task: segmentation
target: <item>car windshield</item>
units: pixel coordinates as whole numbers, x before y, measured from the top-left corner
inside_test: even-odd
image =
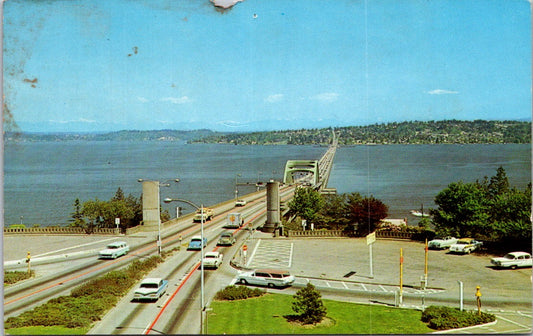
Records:
[[[152,283],[144,283],[143,285],[142,283],[140,287],[143,288],[158,288],[158,284]]]
[[[466,245],[470,243],[467,241],[458,241],[457,244],[462,245]]]
[[[515,256],[512,254],[506,254],[504,257],[504,258],[509,259],[515,259]]]
[[[191,242],[201,242],[201,239],[199,238],[195,238],[191,239]]]
[[[108,245],[107,248],[110,249],[117,249],[120,247],[116,245]]]
[[[212,255],[205,255],[205,258],[216,258],[216,256]]]

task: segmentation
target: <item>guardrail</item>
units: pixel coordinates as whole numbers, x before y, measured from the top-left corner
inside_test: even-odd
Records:
[[[401,232],[381,231],[376,231],[376,238],[380,238],[401,239],[412,239],[414,233],[410,232]]]
[[[313,230],[299,231],[287,230],[287,235],[289,238],[296,237],[342,237],[347,236],[345,232],[342,231],[344,230]]]
[[[288,238],[295,237],[346,237],[350,236],[348,232],[341,230],[313,230],[299,231],[287,230],[286,232]],[[412,239],[414,233],[406,232],[377,231],[376,232],[376,238],[381,239]]]
[[[4,234],[87,234],[83,228],[67,227],[35,227],[31,228],[4,228]],[[119,229],[113,228],[102,228],[98,229],[94,229],[92,234],[109,235],[116,235],[120,234]]]

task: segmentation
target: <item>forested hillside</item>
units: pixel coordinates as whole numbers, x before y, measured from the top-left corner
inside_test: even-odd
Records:
[[[443,143],[456,144],[519,143],[531,143],[531,122],[509,121],[486,121],[482,120],[470,121],[447,120],[423,122],[419,121],[401,122],[363,126],[340,127],[334,129],[338,136],[340,145],[373,144],[439,144]],[[332,129],[327,127],[322,129],[307,129],[265,132],[241,133],[232,133],[224,135],[214,135],[192,141],[190,142],[247,144],[291,144],[295,145],[314,144],[327,144],[331,141]]]
[[[446,120],[423,122],[419,121],[399,122],[359,126],[339,127],[333,129],[338,136],[340,145],[375,144],[438,144],[443,143],[458,144],[531,143],[531,122],[513,121],[486,121],[482,120],[470,121]],[[205,129],[188,131],[178,130],[150,130],[146,131],[130,130],[102,133],[21,133],[7,132],[4,137],[8,141],[186,141],[190,143],[217,143],[269,145],[273,144],[312,145],[326,145],[330,143],[332,136],[332,128],[310,129],[268,131],[244,133],[217,132]]]

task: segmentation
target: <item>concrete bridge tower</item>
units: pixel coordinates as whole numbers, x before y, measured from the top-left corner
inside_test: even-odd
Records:
[[[279,182],[275,181],[267,182],[266,191],[267,197],[266,201],[267,207],[267,219],[265,224],[262,231],[271,233],[281,226],[280,215],[280,207],[279,186]]]
[[[158,231],[160,224],[160,198],[159,194],[160,185],[158,181],[142,181],[143,197],[142,201],[143,221],[143,226],[142,231]]]

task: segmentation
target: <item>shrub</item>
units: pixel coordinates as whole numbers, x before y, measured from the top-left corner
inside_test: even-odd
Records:
[[[217,300],[240,300],[249,298],[253,297],[257,297],[261,296],[266,293],[266,291],[258,288],[253,289],[245,286],[236,286],[232,285],[227,287],[224,289],[216,293],[215,298]]]
[[[496,320],[495,315],[482,312],[480,316],[477,311],[462,311],[457,308],[453,308],[442,306],[430,306],[424,310],[421,318],[422,322],[426,322],[430,328],[438,330],[452,329],[466,327],[491,322]]]
[[[113,271],[90,281],[72,290],[71,296],[61,296],[50,300],[46,303],[31,310],[27,311],[16,317],[10,317],[5,322],[5,329],[29,326],[64,326],[68,328],[85,327],[89,327],[93,322],[97,321],[110,309],[115,305],[119,298],[127,292],[134,284],[137,280],[141,278],[158,264],[162,260],[160,256],[155,256],[142,261],[134,261],[126,270]]]
[[[293,309],[298,314],[298,320],[305,324],[315,324],[321,322],[326,315],[327,310],[322,301],[320,292],[309,282],[305,287],[299,290],[294,296]]]
[[[28,275],[28,271],[6,271],[4,274],[4,284],[13,284],[19,281],[20,281],[33,277],[35,274],[33,270],[32,269]]]

